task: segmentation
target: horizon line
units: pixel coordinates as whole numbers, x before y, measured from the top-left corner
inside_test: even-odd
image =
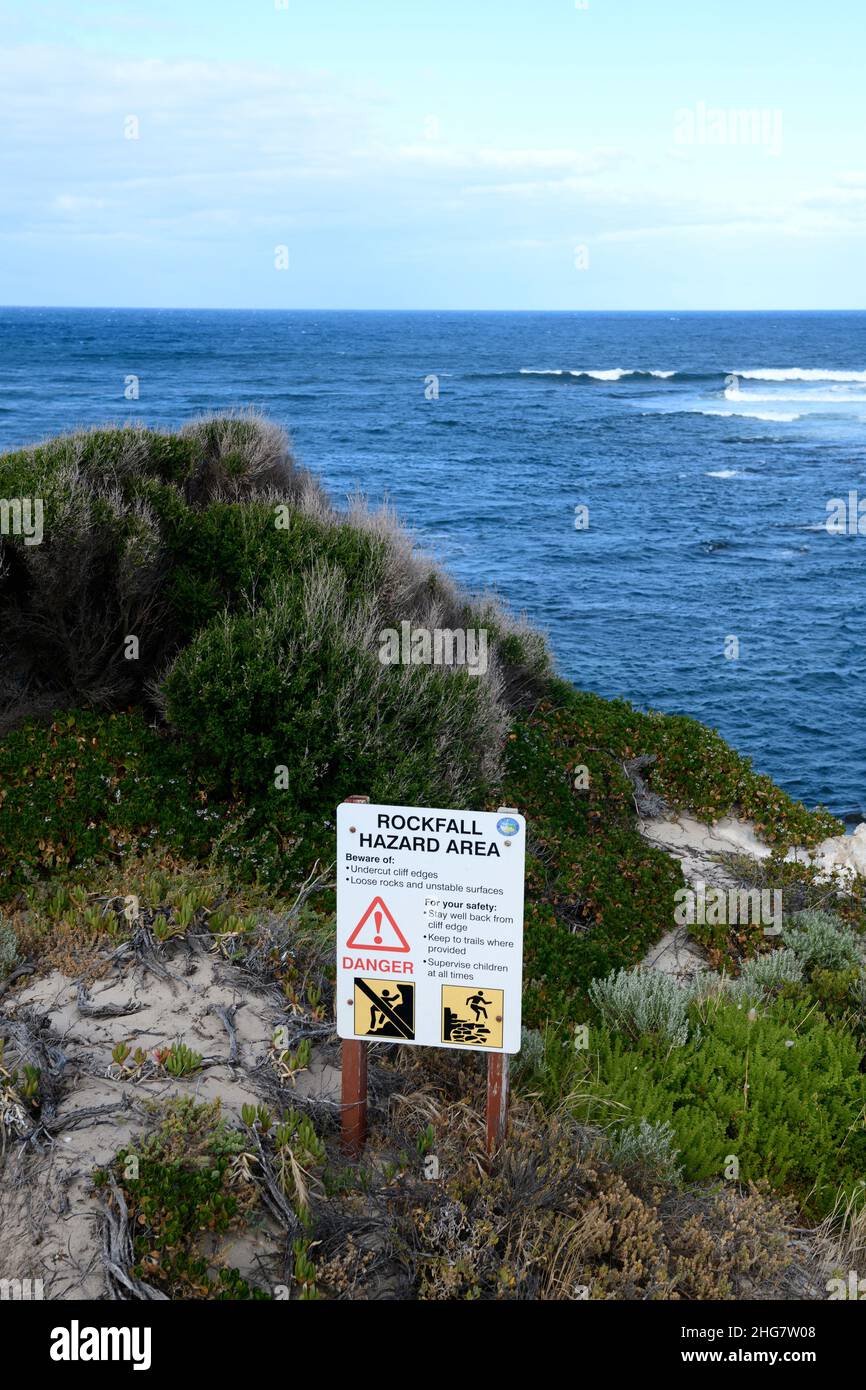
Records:
[[[391,308],[361,307],[237,306],[169,305],[32,304],[1,304],[0,310],[96,311],[103,312],[183,312],[224,313],[295,313],[427,314],[586,314],[764,314],[768,313],[793,314],[866,314],[866,308],[823,307],[819,308],[777,307],[747,308],[683,308],[673,307],[624,309],[620,308],[454,308],[415,307]]]

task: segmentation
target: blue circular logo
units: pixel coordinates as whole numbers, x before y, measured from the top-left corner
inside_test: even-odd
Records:
[[[504,817],[498,820],[496,828],[500,834],[507,836],[512,836],[519,833],[520,827],[518,821],[512,817]]]

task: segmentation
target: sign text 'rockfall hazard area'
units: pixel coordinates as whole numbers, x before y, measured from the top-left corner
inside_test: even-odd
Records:
[[[337,1024],[341,1038],[515,1053],[520,1049],[525,838],[525,820],[516,812],[466,812],[345,802],[337,811]]]

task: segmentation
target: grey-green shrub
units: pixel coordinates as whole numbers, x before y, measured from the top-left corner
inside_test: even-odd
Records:
[[[810,973],[817,969],[832,970],[849,969],[862,963],[863,957],[861,939],[834,913],[809,909],[793,915],[782,932],[783,942],[795,953],[805,972]]]
[[[731,997],[740,1000],[748,998],[765,998],[776,993],[787,984],[798,984],[802,982],[804,974],[803,966],[795,951],[787,946],[754,957],[746,962],[738,979],[729,981],[728,989]]]
[[[520,1052],[511,1058],[511,1076],[514,1081],[520,1081],[527,1080],[543,1066],[545,1053],[544,1040],[541,1033],[536,1029],[522,1027]]]
[[[8,924],[0,920],[0,982],[8,977],[19,963],[18,941],[14,929]]]
[[[614,1167],[626,1169],[638,1169],[655,1181],[678,1183],[683,1168],[677,1163],[678,1151],[674,1145],[675,1135],[672,1124],[667,1121],[651,1123],[644,1118],[638,1124],[620,1129],[610,1140],[611,1161]]]
[[[588,993],[609,1027],[636,1040],[648,1034],[660,1034],[673,1046],[684,1046],[689,1037],[688,1014],[690,992],[667,975],[638,968],[630,971],[622,969],[592,983]]]

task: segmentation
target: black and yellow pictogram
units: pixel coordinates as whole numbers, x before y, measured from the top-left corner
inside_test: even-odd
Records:
[[[504,992],[499,989],[483,989],[470,986],[442,985],[442,1043],[473,1044],[482,1047],[501,1048],[503,1044]]]
[[[400,1038],[404,1040],[415,1040],[415,984],[397,984],[377,979],[364,979],[355,977],[354,982],[354,1031],[357,1036],[389,1038]]]

